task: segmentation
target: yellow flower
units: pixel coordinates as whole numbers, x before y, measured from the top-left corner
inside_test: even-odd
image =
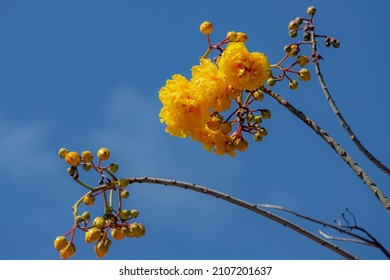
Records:
[[[226,83],[232,85],[234,89],[243,90],[247,90],[254,91],[266,81],[270,76],[270,65],[266,57],[263,53],[255,52],[249,53],[245,46],[245,44],[241,42],[231,42],[227,47],[218,61],[218,64],[222,77]]]
[[[178,74],[173,75],[172,79],[167,81],[165,86],[159,90],[159,100],[163,103],[163,107],[160,112],[160,121],[167,123],[166,131],[172,135],[184,138],[187,136],[192,136],[206,124],[209,116],[209,109],[207,105],[207,101],[203,98],[201,94],[195,90],[195,86],[184,77]]]
[[[215,111],[221,112],[226,110],[230,108],[231,104],[231,100],[229,97],[229,90],[228,86],[219,75],[218,67],[209,59],[200,58],[200,65],[194,66],[192,68],[192,78],[190,82],[195,85],[195,91],[208,103],[208,107]]]

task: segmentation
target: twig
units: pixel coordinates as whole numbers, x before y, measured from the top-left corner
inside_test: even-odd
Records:
[[[357,226],[355,217],[352,214],[347,208],[347,211],[352,215],[354,222],[354,226],[349,225],[349,222],[345,218],[343,214],[344,219],[349,226],[344,226],[340,223],[336,226],[301,214],[281,206],[269,204],[258,204],[259,207],[264,208],[270,208],[275,209],[289,213],[294,215],[298,217],[309,221],[315,223],[322,225],[322,226],[331,228],[339,232],[339,233],[348,235],[353,237],[357,239],[350,239],[331,237],[319,230],[320,234],[326,238],[334,240],[343,241],[353,242],[361,244],[378,248],[386,257],[390,259],[390,252],[386,250],[380,242],[372,235],[368,231],[363,228]],[[354,229],[360,231],[367,235],[371,240],[368,239],[360,235],[356,234],[350,231]]]
[[[343,117],[333,98],[332,97],[321,72],[320,67],[319,58],[317,52],[317,43],[315,37],[314,31],[311,31],[312,44],[313,62],[319,82],[324,93],[325,97],[334,113],[338,119],[341,125],[344,129],[350,138],[353,142],[364,155],[380,169],[386,173],[386,174],[390,175],[390,169],[383,164],[363,146],[346,121]]]
[[[382,191],[368,175],[346,152],[333,138],[328,135],[326,131],[322,129],[313,121],[309,118],[302,112],[298,110],[286,100],[268,88],[264,88],[264,92],[276,100],[293,114],[301,120],[315,132],[334,150],[355,173],[369,189],[388,211],[390,212],[390,202],[386,196]]]
[[[347,238],[343,238],[331,236],[329,235],[324,233],[323,231],[319,230],[319,233],[327,239],[332,240],[340,241],[345,242],[350,242],[357,243],[363,245],[371,246],[376,247],[373,243],[369,242],[368,244],[367,242],[357,239]]]
[[[181,188],[190,190],[221,199],[233,204],[247,209],[260,215],[276,222],[291,229],[317,243],[333,251],[347,259],[358,259],[348,252],[342,249],[338,246],[327,241],[319,237],[299,226],[285,219],[260,208],[256,204],[252,204],[247,202],[231,196],[212,189],[206,188],[202,186],[190,183],[183,182],[174,180],[163,179],[159,178],[145,177],[138,178],[127,178],[129,184],[136,183],[147,183],[156,184]]]

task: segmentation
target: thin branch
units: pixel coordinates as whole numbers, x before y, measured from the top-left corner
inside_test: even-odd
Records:
[[[313,62],[319,82],[324,93],[325,97],[334,113],[338,119],[341,125],[344,129],[350,138],[353,142],[364,155],[380,169],[386,173],[386,174],[390,175],[390,169],[382,163],[363,146],[346,121],[343,117],[333,98],[332,97],[321,72],[320,67],[319,58],[317,52],[317,43],[315,39],[314,31],[311,31],[312,44]]]
[[[298,217],[309,221],[315,223],[322,225],[324,227],[328,227],[333,229],[339,232],[339,233],[348,235],[353,237],[357,239],[347,239],[332,237],[332,238],[321,231],[319,231],[321,235],[332,240],[345,241],[353,242],[375,247],[379,249],[386,257],[390,259],[390,254],[378,240],[365,229],[357,226],[355,218],[353,214],[347,209],[347,212],[350,213],[354,220],[354,225],[350,227],[348,220],[346,220],[344,215],[344,219],[349,226],[344,226],[338,221],[337,226],[306,216],[299,213],[283,207],[281,206],[269,204],[258,204],[258,207],[263,208],[270,208],[275,209],[289,213],[294,215]],[[351,231],[354,229],[360,231],[367,235],[371,240],[368,239],[360,235],[356,234]]]
[[[139,178],[127,178],[129,184],[138,183],[146,183],[155,184],[180,188],[187,189],[217,198],[224,200],[230,203],[249,210],[291,229],[298,233],[323,246],[335,252],[343,257],[347,259],[358,259],[348,252],[342,249],[338,246],[327,241],[319,237],[299,226],[285,219],[260,208],[256,204],[252,204],[229,195],[221,192],[198,185],[174,180],[163,179],[159,178],[145,177],[141,177]]]
[[[326,131],[322,129],[313,121],[309,118],[302,112],[298,110],[292,105],[278,94],[267,88],[264,88],[264,92],[266,93],[277,101],[293,114],[301,120],[323,139],[344,161],[355,173],[369,189],[388,211],[390,212],[390,202],[386,196],[382,191],[368,175],[346,152],[333,138],[328,135]]]
[[[356,239],[348,238],[343,238],[331,236],[324,233],[323,231],[319,230],[319,233],[325,238],[331,240],[333,240],[345,242],[350,242],[357,243],[363,245],[369,246],[376,247],[373,243],[370,242],[368,243],[364,241]]]

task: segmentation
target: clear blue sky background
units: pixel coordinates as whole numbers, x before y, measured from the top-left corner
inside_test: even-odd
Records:
[[[250,149],[234,158],[217,156],[204,150],[200,144],[168,135],[157,117],[161,107],[157,92],[173,74],[178,73],[188,76],[191,68],[206,49],[205,37],[198,32],[199,24],[205,20],[212,21],[215,29],[211,39],[217,43],[229,30],[244,31],[250,36],[247,46],[250,51],[263,51],[274,64],[283,56],[283,45],[293,42],[288,36],[287,26],[290,20],[298,16],[305,16],[307,6],[317,6],[316,26],[318,32],[335,36],[342,42],[339,49],[319,47],[323,57],[322,70],[339,107],[362,142],[386,164],[390,164],[389,104],[388,77],[389,21],[387,1],[361,1],[357,3],[337,1],[137,1],[42,1],[1,0],[0,6],[0,165],[2,218],[0,234],[0,259],[59,259],[52,245],[55,236],[63,234],[72,226],[72,205],[85,191],[66,174],[66,165],[56,154],[60,147],[81,151],[87,149],[94,151],[103,146],[110,148],[113,160],[120,163],[119,176],[153,176],[192,182],[225,192],[253,203],[277,204],[329,222],[340,216],[346,207],[352,210],[361,226],[368,230],[390,250],[390,216],[357,177],[335,153],[305,125],[267,96],[262,106],[271,109],[273,118],[265,123],[269,133],[263,143],[250,142]],[[220,200],[189,191],[147,184],[130,186],[131,198],[125,202],[128,208],[137,208],[140,213],[138,220],[146,225],[147,235],[141,239],[129,239],[113,242],[106,259],[341,259],[338,255],[287,229],[264,218]],[[300,84],[299,91],[289,92],[286,83],[274,88],[331,134],[372,177],[385,193],[390,194],[389,177],[368,162],[350,142],[329,108],[314,75],[311,83]],[[362,259],[380,259],[385,257],[375,249],[354,244],[339,244]],[[83,243],[83,235],[79,231],[76,237],[77,252],[74,259],[96,259],[92,245]],[[321,227],[311,225],[307,228],[315,232]],[[306,224],[292,217],[297,223]]]

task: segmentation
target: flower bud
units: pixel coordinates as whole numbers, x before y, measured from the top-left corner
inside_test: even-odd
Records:
[[[73,167],[69,167],[68,166],[67,171],[70,176],[73,176],[77,174],[77,170],[76,167],[72,166]]]
[[[133,233],[135,237],[139,238],[145,235],[145,228],[142,224],[134,223],[135,224],[131,224],[130,229],[132,233]]]
[[[106,255],[108,251],[108,247],[106,243],[102,240],[101,240],[95,244],[94,249],[95,253],[98,258],[102,258]]]
[[[257,131],[254,135],[254,140],[257,142],[261,142],[263,140],[263,136],[258,132]]]
[[[235,42],[237,38],[237,33],[233,31],[229,31],[231,32],[228,32],[226,37],[229,41],[230,42]]]
[[[261,115],[263,119],[269,119],[271,117],[271,113],[270,110],[266,109],[262,109],[264,110],[261,110]]]
[[[233,152],[235,149],[236,148],[234,143],[232,141],[228,141],[225,145],[225,151],[228,153]]]
[[[60,158],[64,159],[66,155],[69,151],[65,148],[60,148],[58,152],[58,154],[60,157]]]
[[[241,32],[237,32],[236,42],[241,42],[245,43],[248,39],[248,37],[246,33]]]
[[[86,163],[90,163],[93,159],[93,155],[91,151],[87,150],[85,151],[83,151],[81,157],[82,161],[84,161]]]
[[[299,22],[295,20],[294,20],[290,21],[290,22],[288,26],[288,30],[290,30],[290,31],[298,28],[299,26]]]
[[[295,20],[298,24],[299,25],[301,25],[303,23],[303,19],[299,17],[296,17]]]
[[[74,166],[78,165],[81,161],[80,155],[76,152],[72,151],[73,152],[68,152],[65,157],[65,161],[72,166]]]
[[[213,30],[213,27],[212,23],[208,22],[209,21],[204,21],[200,26],[199,28],[201,33],[207,35],[211,34]]]
[[[116,163],[111,163],[109,167],[110,171],[114,173],[116,173],[118,171],[119,167],[120,166]]]
[[[81,215],[79,215],[75,217],[75,221],[76,223],[80,223],[84,221],[84,220]]]
[[[128,220],[130,218],[131,214],[131,212],[129,210],[125,209],[123,210],[121,210],[119,214],[119,218],[122,220]]]
[[[267,85],[272,86],[274,86],[276,82],[274,78],[272,78],[272,77],[267,80]]]
[[[308,64],[309,60],[309,58],[305,55],[300,55],[299,57],[298,55],[297,62],[301,67],[303,67]]]
[[[95,201],[95,197],[91,195],[86,195],[83,199],[84,205],[85,203],[88,207],[89,206],[93,205]]]
[[[256,116],[254,117],[254,121],[257,125],[258,124],[262,123],[262,117],[260,116]]]
[[[60,250],[64,249],[68,244],[68,241],[67,241],[65,236],[57,236],[55,240],[54,241],[54,247],[56,250]]]
[[[303,81],[309,81],[311,77],[310,74],[309,70],[305,68],[302,68],[299,72],[299,79]]]
[[[258,132],[262,137],[266,137],[264,136],[268,135],[268,133],[266,129],[262,127],[260,128],[259,128]]]
[[[72,243],[68,243],[68,244],[64,249],[60,250],[60,258],[63,259],[67,259],[73,256],[76,250],[76,248],[74,244]]]
[[[333,39],[330,40],[330,42],[334,48],[338,48],[340,46],[340,42],[337,40],[333,38]]]
[[[213,116],[210,121],[207,122],[207,127],[212,131],[217,131],[221,126],[221,121],[217,116]]]
[[[262,101],[264,99],[264,95],[262,91],[263,90],[257,90],[252,93],[253,96],[256,101]]]
[[[248,147],[249,146],[248,142],[244,139],[243,138],[235,142],[237,150],[241,151],[239,152],[244,152]]]
[[[84,221],[89,221],[90,219],[90,212],[86,211],[85,212],[84,211],[82,215],[81,215]]]
[[[310,6],[309,8],[308,6],[307,13],[312,16],[315,15],[316,11],[316,8],[314,6]]]
[[[122,190],[120,194],[121,196],[121,198],[125,199],[129,197],[130,194],[129,191],[125,190]]]
[[[226,135],[230,133],[232,130],[232,126],[230,122],[223,122],[221,125],[220,129],[222,133],[222,134]]]
[[[106,148],[100,148],[97,153],[98,158],[101,160],[105,160],[109,159],[110,155],[110,151]]]
[[[122,229],[113,228],[110,233],[112,237],[116,240],[120,240],[124,238],[125,236],[121,230]]]
[[[85,238],[84,238],[86,243],[92,243],[99,239],[101,235],[101,230],[95,227],[93,227],[89,229],[85,232]]]
[[[137,218],[139,214],[138,210],[134,209],[133,208],[130,212],[130,213],[132,217],[133,218]]]
[[[93,222],[93,226],[99,229],[101,229],[106,225],[106,221],[101,217],[96,217]]]
[[[295,30],[290,30],[289,33],[290,38],[296,38],[298,34],[299,33]]]
[[[92,167],[91,163],[87,163],[83,164],[83,167],[84,171],[88,172],[91,168]]]
[[[125,178],[121,179],[120,179],[118,183],[118,186],[122,188],[126,188],[127,187],[129,183],[127,179]]]
[[[298,82],[296,80],[292,80],[289,84],[289,88],[292,90],[296,90],[298,87]]]

